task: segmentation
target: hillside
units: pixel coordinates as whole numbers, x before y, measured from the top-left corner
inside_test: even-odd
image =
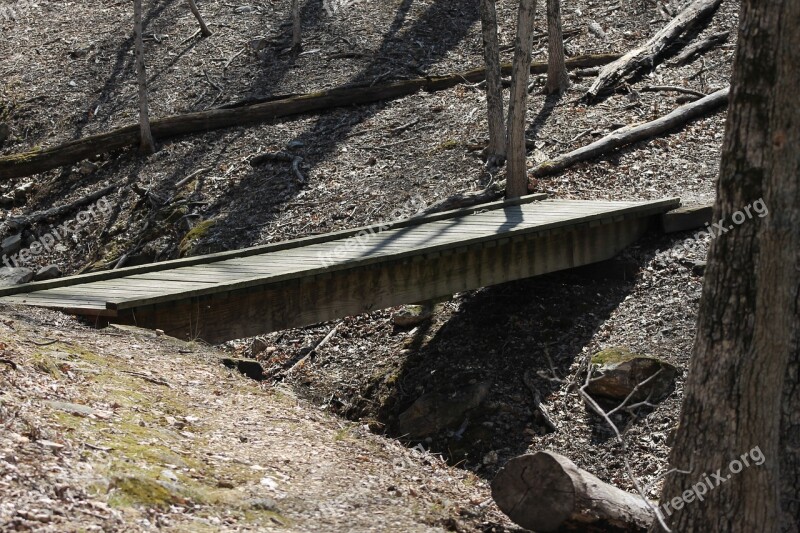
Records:
[[[138,331],[93,329],[61,314],[1,306],[4,350],[0,370],[0,423],[10,431],[0,436],[0,524],[60,531],[88,528],[148,530],[155,527],[226,529],[515,531],[491,502],[487,483],[508,459],[525,451],[554,449],[609,483],[632,491],[617,445],[604,421],[590,414],[575,389],[593,352],[621,345],[688,369],[708,240],[681,235],[651,235],[608,264],[459,294],[437,306],[432,320],[415,327],[396,327],[390,310],[208,347]],[[488,175],[479,154],[486,139],[485,96],[480,86],[465,83],[447,90],[167,140],[147,159],[128,149],[31,177],[0,181],[1,221],[76,201],[106,186],[114,189],[103,198],[109,207],[49,252],[37,255],[27,266],[57,265],[67,274],[241,248],[408,216],[454,193],[480,190],[505,174]],[[184,1],[146,2],[145,42],[152,117],[157,118],[267,97],[455,72],[482,66],[478,2],[462,0],[303,2],[303,52],[291,54],[289,2],[197,2],[215,35],[202,40]],[[0,19],[0,122],[9,128],[0,156],[52,145],[134,123],[137,116],[129,4],[106,1],[26,4],[12,19]],[[654,119],[676,108],[685,94],[647,88],[677,86],[708,93],[728,85],[734,38],[681,67],[666,63],[594,106],[578,102],[593,77],[583,72],[562,99],[539,95],[543,77],[534,77],[529,103],[530,165],[584,145],[624,125]],[[678,196],[687,204],[712,201],[726,113],[722,110],[679,130],[535,182],[531,192],[546,192],[558,198],[634,200]],[[679,12],[680,2],[578,0],[563,2],[567,55],[625,51],[644,42]],[[677,423],[683,375],[671,395],[657,406],[621,416],[634,472],[646,484],[665,470],[670,433]],[[458,424],[410,440],[398,426],[399,415],[425,394],[467,398],[481,387],[488,387],[486,398]],[[254,357],[263,363],[267,379],[258,384],[220,366],[220,357]],[[503,59],[510,60],[516,14],[514,2],[498,1]],[[738,4],[726,0],[699,37],[736,28]],[[302,157],[302,182],[285,161],[250,166],[253,155],[280,150]],[[557,429],[552,433],[535,413],[530,385],[539,392]],[[24,228],[25,242],[76,216],[71,214]],[[335,328],[334,334],[304,365],[288,371]],[[546,35],[537,35],[533,60],[546,60]],[[72,414],[52,402],[87,405],[93,412]],[[142,500],[139,482],[164,498]]]

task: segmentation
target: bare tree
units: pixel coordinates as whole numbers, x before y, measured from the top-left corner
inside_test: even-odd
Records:
[[[135,59],[138,84],[138,97],[140,120],[140,129],[141,133],[140,152],[147,154],[151,154],[155,152],[155,146],[151,131],[149,117],[147,91],[147,84],[144,60],[144,53],[142,31],[142,0],[134,0],[134,21]]]
[[[481,0],[480,5],[483,42],[486,67],[486,91],[488,118],[489,140],[487,159],[487,167],[492,168],[500,166],[506,158],[506,136],[502,88],[495,0]]]
[[[714,218],[723,221],[711,246],[690,373],[686,384],[680,423],[670,458],[671,466],[689,472],[668,475],[660,502],[671,505],[667,524],[675,532],[733,531],[797,531],[800,524],[800,396],[800,230],[800,159],[796,148],[800,143],[800,108],[797,104],[797,88],[800,84],[800,3],[795,0],[742,0],[740,26]],[[714,490],[704,490],[703,502],[692,501],[707,478]],[[752,461],[756,446],[764,464]],[[746,216],[753,208],[759,216]]]
[[[291,8],[292,22],[292,52],[298,52],[301,48],[302,44],[301,43],[302,36],[301,35],[301,18],[299,0],[292,0]]]
[[[545,88],[545,94],[551,94],[556,93],[560,94],[566,91],[569,86],[569,78],[565,63],[564,45],[563,38],[560,0],[547,0],[548,54],[548,63],[547,80]]]
[[[512,78],[508,122],[508,154],[506,198],[515,198],[526,194],[528,190],[528,183],[526,167],[526,140],[527,90],[530,71],[532,40],[533,42],[533,25],[536,0],[520,0],[515,45],[515,51],[512,69]]]
[[[190,9],[194,15],[198,22],[200,26],[200,30],[203,37],[207,37],[212,35],[212,33],[209,29],[205,23],[199,10],[194,0],[188,0],[189,5]]]

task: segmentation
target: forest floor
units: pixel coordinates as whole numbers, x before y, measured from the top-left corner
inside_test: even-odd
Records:
[[[163,518],[176,527],[215,516],[234,529],[264,518],[287,521],[302,531],[325,522],[329,515],[295,503],[309,496],[294,481],[281,480],[320,467],[319,479],[355,492],[334,523],[343,530],[384,529],[369,513],[384,512],[404,530],[450,527],[468,531],[513,529],[489,503],[488,481],[509,458],[527,451],[552,448],[604,480],[631,491],[618,446],[605,423],[587,411],[573,384],[581,379],[587,357],[606,346],[622,346],[664,359],[682,369],[673,394],[654,408],[621,419],[634,472],[646,484],[666,469],[669,433],[677,423],[683,382],[691,350],[708,238],[650,235],[605,270],[581,269],[460,294],[438,306],[432,321],[412,329],[395,327],[388,310],[178,354],[142,333],[90,331],[58,314],[7,308],[17,331],[5,331],[6,355],[19,369],[0,368],[4,380],[21,380],[18,389],[0,389],[0,407],[18,413],[11,427],[15,440],[1,442],[0,506],[10,491],[30,491],[16,519],[0,507],[0,520],[35,520],[36,509],[54,509],[61,484],[86,499],[82,519],[103,527],[152,527]],[[68,168],[0,183],[0,197],[33,183],[0,218],[30,213],[81,198],[103,186],[120,184],[107,198],[112,208],[29,266],[57,263],[66,274],[110,266],[127,254],[127,265],[239,248],[364,225],[395,215],[409,215],[454,193],[478,190],[504,175],[488,175],[474,146],[486,141],[485,98],[481,89],[466,84],[444,91],[159,142],[157,154],[145,159],[128,150]],[[372,83],[479,68],[482,56],[477,2],[464,0],[308,1],[303,4],[304,46],[301,55],[290,54],[288,2],[197,2],[215,35],[195,38],[196,23],[182,0],[146,1],[145,32],[152,118],[206,109],[250,98],[315,91],[351,83]],[[15,19],[0,19],[0,122],[10,126],[10,137],[0,145],[1,155],[47,146],[132,123],[137,119],[129,3],[105,0],[98,2],[0,4],[16,6]],[[149,394],[165,387],[131,376],[141,396],[102,402],[99,391],[128,386],[106,376],[117,367],[160,376],[172,385],[169,395],[198,396],[177,413],[198,418],[208,436],[252,423],[247,439],[261,439],[260,448],[208,438],[195,450],[170,433],[162,446],[223,455],[216,447],[230,445],[252,465],[268,465],[262,453],[268,446],[298,458],[298,469],[269,462],[278,489],[243,474],[232,490],[244,500],[265,492],[279,503],[274,517],[239,509],[226,516],[190,510],[189,502],[212,507],[225,499],[182,500],[149,513],[114,501],[109,478],[98,481],[126,452],[107,443],[127,433],[112,422],[140,420],[161,432],[160,411],[181,420]],[[679,196],[687,204],[713,201],[725,116],[722,110],[674,132],[535,182],[533,190],[561,198],[630,200]],[[650,120],[678,107],[677,93],[643,91],[646,86],[677,85],[709,93],[728,84],[735,38],[685,66],[665,64],[594,106],[577,101],[593,79],[578,80],[561,99],[530,93],[530,164],[581,146],[625,124]],[[627,51],[648,39],[679,10],[681,3],[643,0],[569,0],[563,5],[567,55]],[[455,395],[483,383],[491,385],[487,400],[458,425],[413,441],[398,433],[397,417],[426,392]],[[258,386],[227,375],[216,363],[220,351],[262,359],[270,379]],[[44,338],[58,336],[68,370],[35,370],[38,350],[21,331],[29,329]],[[217,479],[217,465],[169,462],[167,469],[191,487]],[[109,420],[61,416],[44,401],[77,399],[112,414]],[[252,155],[284,149],[302,157],[306,184],[298,181],[287,163],[249,166]],[[498,0],[503,60],[510,60],[515,16],[513,1]],[[39,433],[52,445],[40,472],[8,467],[10,456],[31,459]],[[738,3],[726,0],[700,36],[736,28]],[[531,394],[520,376],[529,373],[558,429],[549,433],[535,417]],[[229,419],[207,406],[234,397],[252,408],[252,419]],[[336,333],[299,372],[286,371],[336,326]],[[396,457],[408,458],[412,484],[392,465]],[[315,481],[321,507],[338,505],[325,494],[325,483]],[[534,60],[545,60],[546,37],[536,38]],[[383,485],[397,487],[396,495],[365,496]],[[107,369],[95,355],[76,355],[72,345],[110,359]],[[331,448],[312,460],[315,439]],[[26,231],[27,241],[48,230],[44,224]],[[422,443],[423,453],[398,446],[394,438],[410,446]],[[197,176],[179,189],[174,184],[197,170]],[[289,493],[287,506],[269,490]],[[592,22],[602,27],[605,39],[588,29]],[[357,497],[366,499],[365,508],[348,507]],[[162,437],[131,432],[141,442]],[[301,420],[283,425],[270,416]]]

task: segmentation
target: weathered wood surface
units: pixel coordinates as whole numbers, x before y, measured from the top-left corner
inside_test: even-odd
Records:
[[[525,197],[516,202],[498,202],[494,210],[465,209],[452,214],[438,214],[386,226],[380,233],[359,232],[265,247],[247,255],[219,254],[206,261],[179,260],[151,266],[116,270],[111,278],[87,275],[3,289],[1,302],[69,309],[83,315],[111,316],[113,321],[160,329],[178,337],[199,337],[212,343],[286,328],[301,326],[409,302],[420,301],[608,259],[641,236],[663,213],[678,206],[678,199],[644,202],[579,201],[561,200],[532,201]]]
[[[545,451],[517,457],[508,462],[492,481],[492,495],[499,508],[516,523],[524,528],[539,532],[562,531],[587,531],[591,526],[603,531],[645,532],[655,519],[655,510],[640,497],[605,483],[590,473],[579,468],[567,458],[553,452]]]
[[[293,95],[282,98],[173,116],[151,121],[151,132],[158,141],[176,136],[252,124],[289,116],[331,109],[344,106],[365,104],[394,99],[421,91],[433,92],[447,89],[463,83],[476,83],[485,79],[485,69],[481,68],[450,75],[410,79],[380,85],[343,87],[315,93]],[[138,144],[140,137],[138,124],[124,127],[52,147],[0,157],[0,179],[9,179],[31,175],[74,163],[93,156],[118,150]],[[586,56],[578,56],[567,61],[567,68],[581,68],[605,64],[619,57],[616,53]],[[546,63],[531,63],[531,73],[545,73],[547,68]],[[504,75],[510,75],[511,65],[503,65],[501,70]]]
[[[659,31],[642,46],[632,50],[613,62],[603,67],[595,81],[584,96],[587,101],[595,101],[599,95],[612,90],[627,76],[652,70],[664,56],[669,47],[681,37],[695,31],[708,21],[721,4],[723,0],[694,0],[666,26]]]

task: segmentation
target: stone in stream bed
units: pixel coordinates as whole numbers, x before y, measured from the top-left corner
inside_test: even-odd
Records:
[[[621,401],[628,397],[638,385],[660,371],[660,373],[637,390],[630,399],[629,403],[641,402],[647,399],[653,403],[663,399],[671,392],[677,373],[677,368],[657,358],[634,353],[623,347],[613,347],[601,351],[593,356],[592,363],[594,367],[593,378],[585,391],[592,396],[611,399]]]

